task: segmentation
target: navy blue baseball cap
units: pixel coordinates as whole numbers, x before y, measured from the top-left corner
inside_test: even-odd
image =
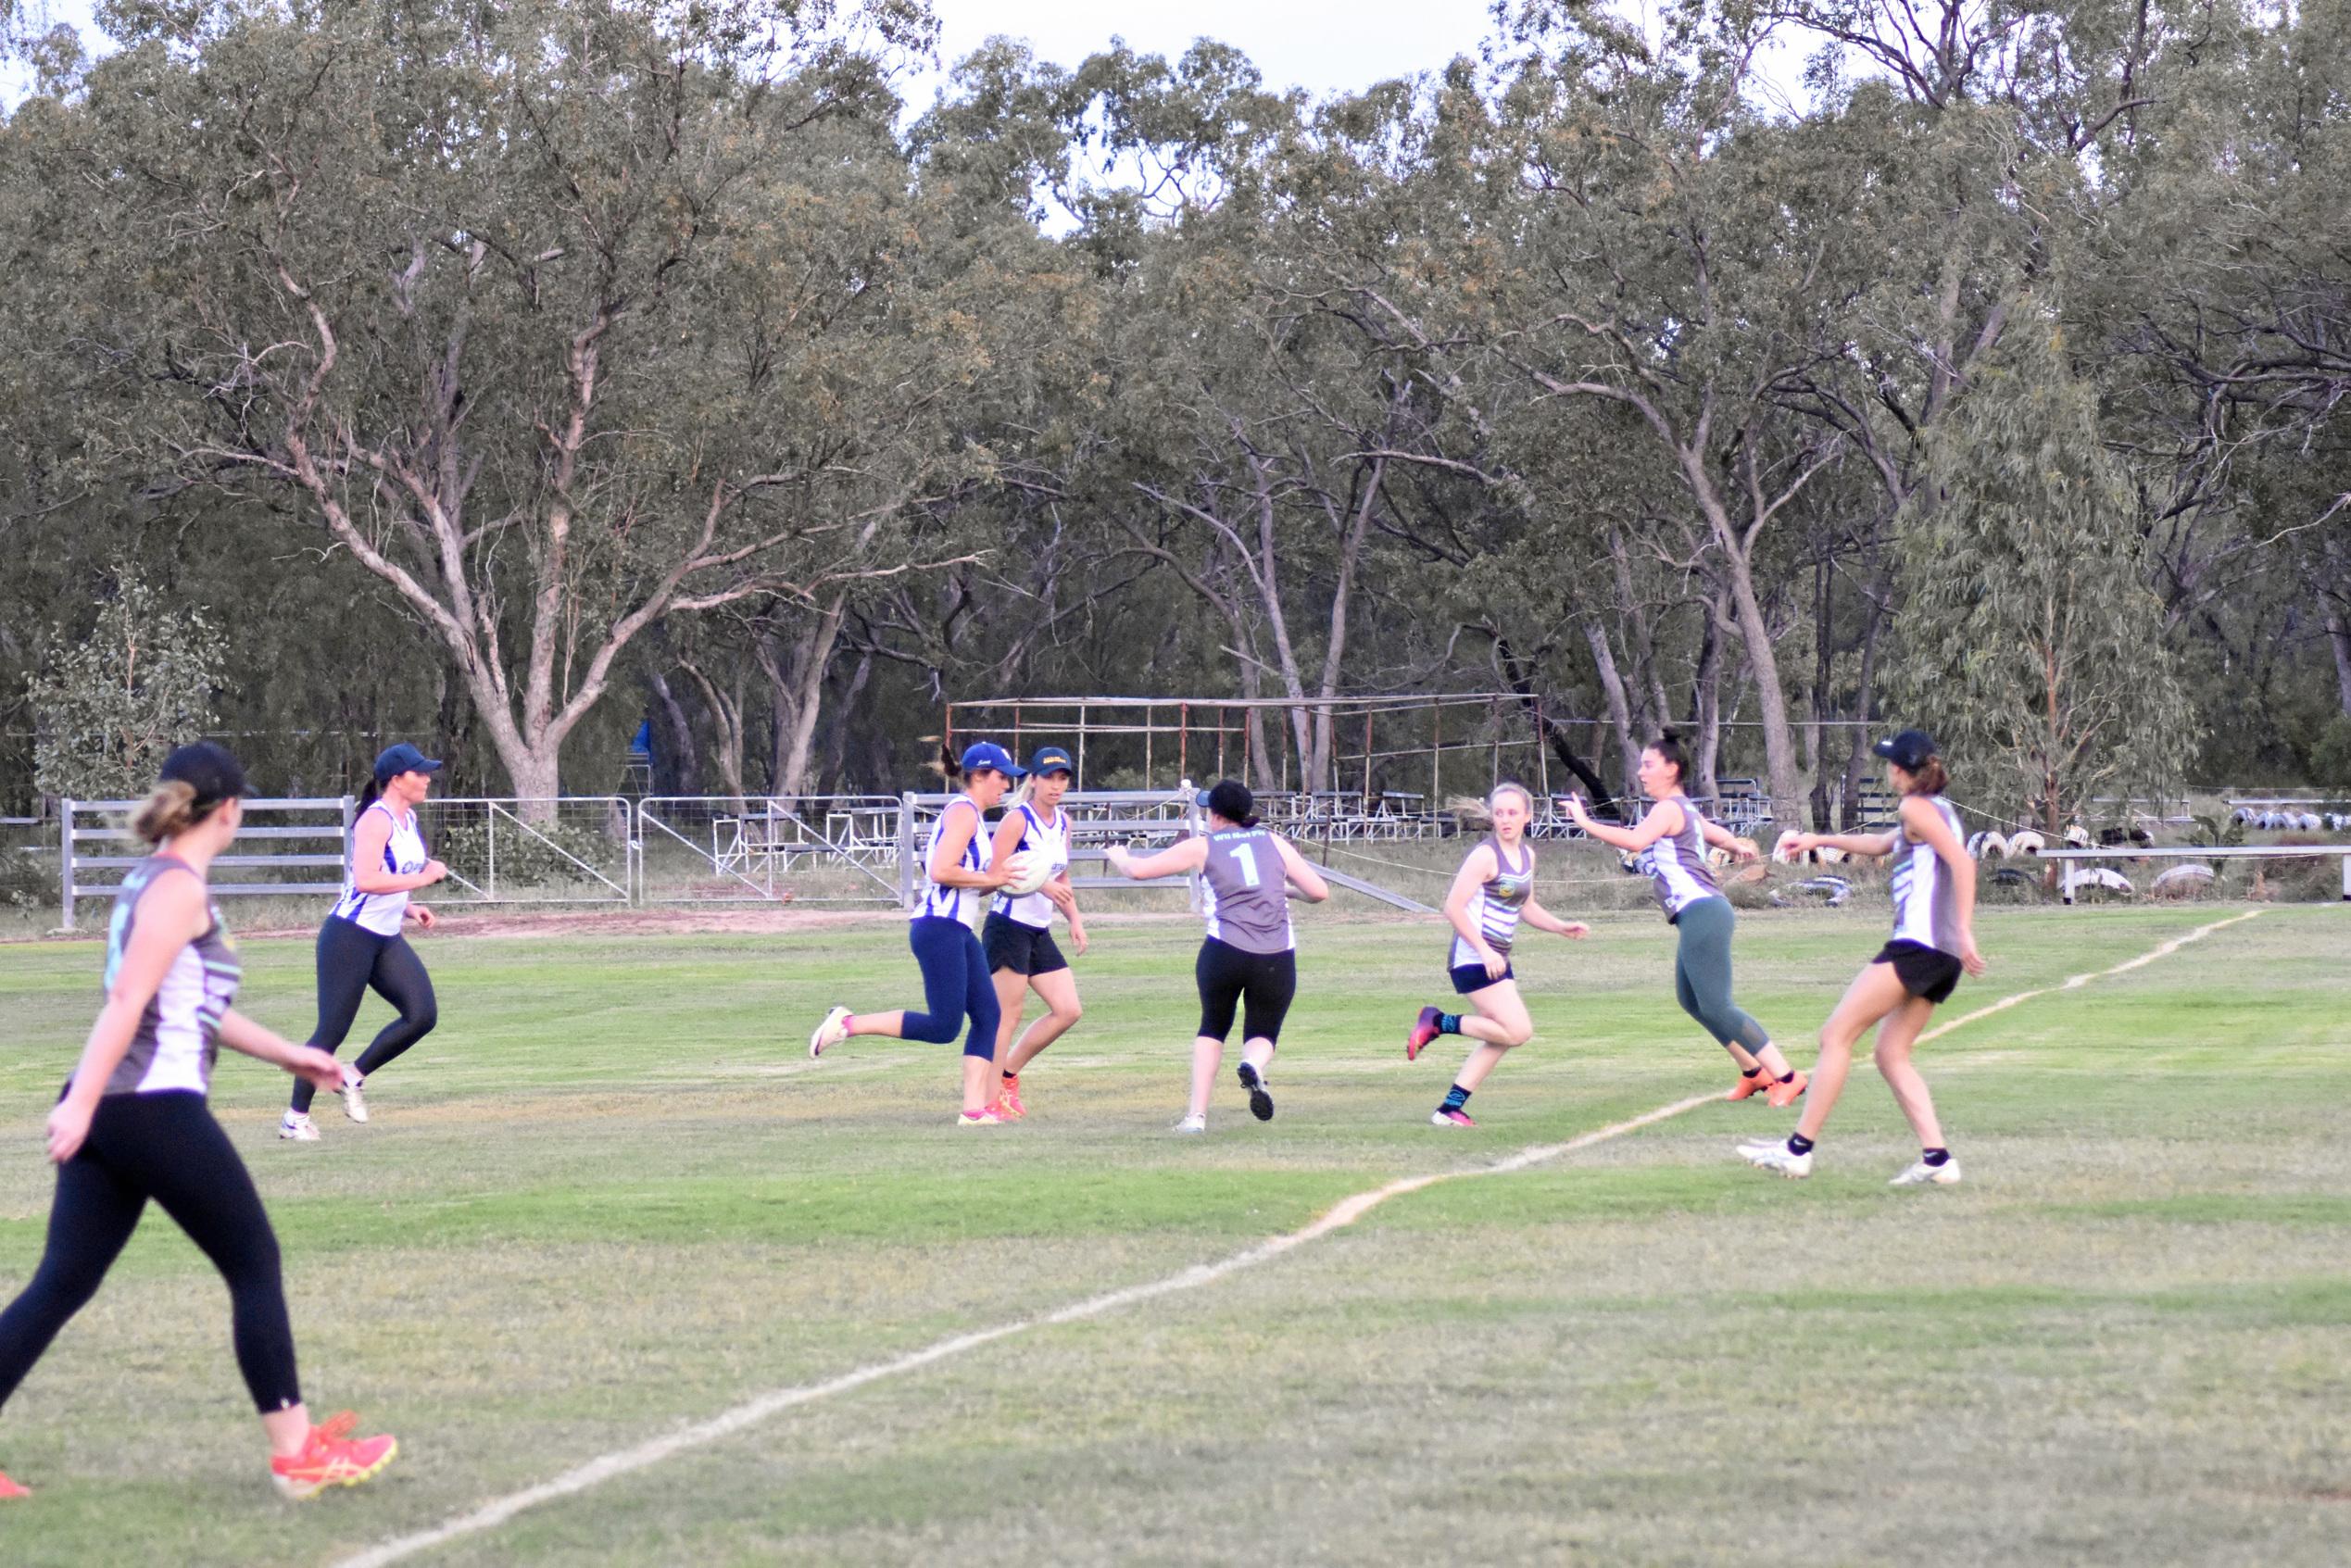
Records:
[[[1894,763],[1908,772],[1916,772],[1930,759],[1939,754],[1932,738],[1921,730],[1910,729],[1875,743],[1872,749],[1875,755]]]
[[[238,760],[224,747],[210,741],[198,741],[175,748],[167,758],[159,770],[158,782],[182,782],[192,787],[196,807],[210,807],[227,799],[245,797],[250,788]]]
[[[1057,771],[1075,773],[1075,766],[1069,752],[1058,746],[1047,746],[1038,747],[1033,754],[1028,765],[1028,772],[1035,775],[1042,775]]]
[[[417,746],[408,743],[396,743],[380,753],[373,765],[373,778],[379,785],[386,784],[400,774],[408,771],[436,772],[444,767],[443,760],[427,758]]]
[[[961,757],[960,770],[966,776],[982,770],[993,770],[1013,778],[1024,776],[1027,771],[1016,764],[1009,751],[994,742],[979,741],[966,747]]]
[[[1200,806],[1214,812],[1225,820],[1245,826],[1255,826],[1254,797],[1245,784],[1235,779],[1226,779],[1198,795],[1197,801]]]

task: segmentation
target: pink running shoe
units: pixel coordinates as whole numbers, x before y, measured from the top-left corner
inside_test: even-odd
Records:
[[[1478,1124],[1464,1110],[1441,1108],[1433,1113],[1430,1119],[1432,1124],[1440,1127],[1474,1128]]]
[[[378,1474],[397,1454],[397,1440],[388,1435],[357,1438],[349,1436],[356,1426],[356,1417],[346,1411],[331,1417],[325,1424],[312,1425],[301,1452],[289,1458],[271,1459],[272,1478],[283,1495],[297,1500],[310,1499],[329,1487],[356,1486]]]
[[[1000,1082],[999,1098],[994,1109],[1000,1121],[1016,1121],[1025,1117],[1026,1112],[1019,1093],[1018,1077],[1014,1075],[1003,1077]]]
[[[29,1489],[11,1480],[4,1474],[0,1474],[0,1500],[13,1500],[30,1498],[32,1494]]]
[[[1407,1034],[1405,1047],[1408,1061],[1415,1060],[1419,1053],[1441,1033],[1439,1028],[1440,1010],[1433,1006],[1426,1006],[1420,1010],[1416,1022]]]

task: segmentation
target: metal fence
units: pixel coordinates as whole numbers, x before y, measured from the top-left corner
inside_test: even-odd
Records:
[[[339,892],[355,805],[351,798],[250,799],[243,803],[246,818],[234,850],[213,860],[214,872],[233,872],[234,876],[214,880],[212,893],[220,896],[301,896]],[[145,803],[132,800],[77,801],[59,801],[61,925],[72,930],[79,900],[117,897],[125,872],[145,857],[144,848],[129,838],[122,823]]]

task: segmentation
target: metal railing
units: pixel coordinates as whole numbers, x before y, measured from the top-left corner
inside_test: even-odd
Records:
[[[2106,859],[2167,859],[2198,861],[2220,859],[2283,859],[2341,856],[2343,860],[2343,899],[2351,903],[2351,845],[2183,847],[2152,847],[2123,845],[2093,848],[2080,847],[2042,849],[2037,858],[2062,862],[2061,889],[2064,903],[2072,905],[2082,881],[2076,868],[2079,862]]]
[[[258,842],[262,850],[243,849],[215,858],[213,868],[245,873],[210,885],[214,896],[293,896],[340,892],[355,802],[348,797],[245,800],[243,807],[248,820],[238,834],[239,846]],[[72,930],[80,899],[110,898],[119,894],[123,873],[146,857],[129,837],[121,822],[145,803],[137,800],[64,801],[59,801],[61,926]],[[334,881],[258,881],[254,873],[270,871],[314,872],[332,868]],[[333,820],[308,822],[273,820],[329,814]],[[84,852],[83,845],[110,847],[114,852]],[[114,873],[105,880],[91,881],[89,872]]]

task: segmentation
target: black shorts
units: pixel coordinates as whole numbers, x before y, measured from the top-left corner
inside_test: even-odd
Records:
[[[1008,970],[1029,978],[1070,968],[1049,929],[1033,927],[1004,915],[991,912],[984,922],[982,944],[990,974]]]
[[[1515,968],[1507,963],[1501,976],[1489,976],[1483,963],[1473,963],[1451,967],[1448,972],[1457,995],[1468,996],[1490,986],[1515,979]]]
[[[1201,1006],[1199,1036],[1225,1040],[1232,1030],[1237,1005],[1245,1001],[1243,1039],[1262,1038],[1276,1044],[1296,989],[1295,953],[1290,951],[1270,954],[1249,953],[1212,936],[1203,943],[1196,961],[1196,976]]]
[[[1888,943],[1873,960],[1874,963],[1891,963],[1908,994],[1939,1004],[1949,999],[1964,972],[1960,959],[1917,942],[1905,939]]]

